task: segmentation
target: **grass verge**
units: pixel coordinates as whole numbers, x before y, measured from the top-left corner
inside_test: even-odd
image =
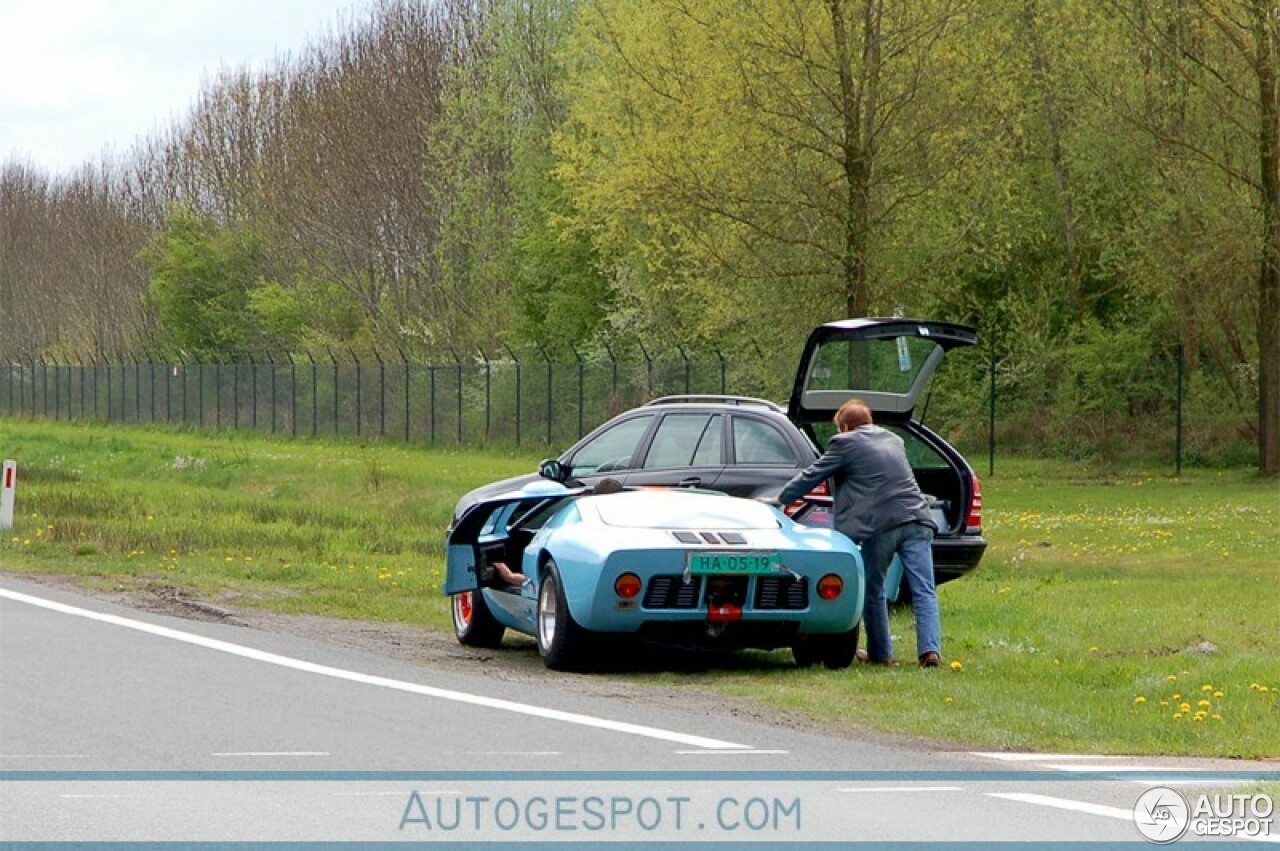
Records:
[[[794,670],[785,651],[767,655],[762,664],[700,674],[628,674],[641,681],[693,683],[839,724],[941,738],[974,747],[1244,757],[1280,757],[1280,568],[1280,487],[1247,471],[1193,471],[1177,479],[1136,473],[1104,479],[1084,478],[1059,463],[1002,461],[997,476],[984,483],[989,553],[977,573],[941,588],[946,667],[935,671],[857,667],[849,671]],[[533,455],[275,440],[238,434],[197,434],[153,429],[0,421],[0,455],[20,461],[16,526],[0,540],[0,570],[70,574],[86,583],[111,586],[160,585],[193,590],[211,601],[450,628],[442,581],[441,534],[457,496],[473,486],[532,469]],[[915,658],[910,610],[900,609],[892,617],[900,659]]]

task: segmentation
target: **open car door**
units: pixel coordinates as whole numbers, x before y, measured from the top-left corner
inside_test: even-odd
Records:
[[[478,565],[482,546],[501,542],[509,536],[512,521],[547,506],[584,492],[582,488],[570,489],[556,482],[539,480],[526,484],[523,488],[472,504],[458,519],[448,534],[444,591],[448,595],[478,589],[479,583]]]
[[[947,351],[953,348],[975,345],[978,340],[975,328],[954,323],[900,318],[862,318],[830,322],[812,330],[802,353],[788,407],[789,419],[801,426],[830,421],[841,405],[851,398],[861,398],[879,419],[909,420]]]

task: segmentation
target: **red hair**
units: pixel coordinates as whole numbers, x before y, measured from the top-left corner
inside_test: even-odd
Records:
[[[870,411],[862,400],[854,398],[847,401],[839,408],[833,419],[835,423],[841,430],[850,431],[864,425],[872,424],[872,416]]]

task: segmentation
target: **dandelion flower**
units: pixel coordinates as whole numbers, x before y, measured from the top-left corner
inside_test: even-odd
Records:
[[[1201,686],[1201,692],[1210,692],[1214,690],[1214,686],[1207,684]]]
[[[950,664],[951,671],[958,672],[964,668],[961,662],[957,660],[953,660]]]
[[[1213,694],[1214,698],[1222,698],[1224,694],[1222,691],[1215,691]]]
[[[1177,675],[1173,674],[1171,674],[1166,677],[1167,681],[1173,682],[1177,680]]]

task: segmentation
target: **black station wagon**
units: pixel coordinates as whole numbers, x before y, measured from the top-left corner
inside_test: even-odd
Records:
[[[934,540],[935,575],[939,584],[957,578],[978,565],[986,546],[981,527],[982,501],[978,477],[960,453],[914,417],[917,406],[947,350],[977,344],[975,329],[951,323],[897,318],[865,318],[828,323],[813,329],[804,347],[787,409],[763,399],[733,396],[666,396],[621,414],[592,431],[560,456],[558,470],[566,479],[589,486],[608,476],[628,486],[692,487],[715,490],[743,497],[775,496],[792,476],[812,463],[833,432],[833,413],[850,397],[866,401],[877,423],[902,436],[919,485],[930,498],[938,534]],[[798,521],[812,525],[831,524],[831,498],[823,486],[786,510]],[[462,496],[454,510],[455,521],[474,502],[517,488],[539,477],[533,473],[485,485]]]

